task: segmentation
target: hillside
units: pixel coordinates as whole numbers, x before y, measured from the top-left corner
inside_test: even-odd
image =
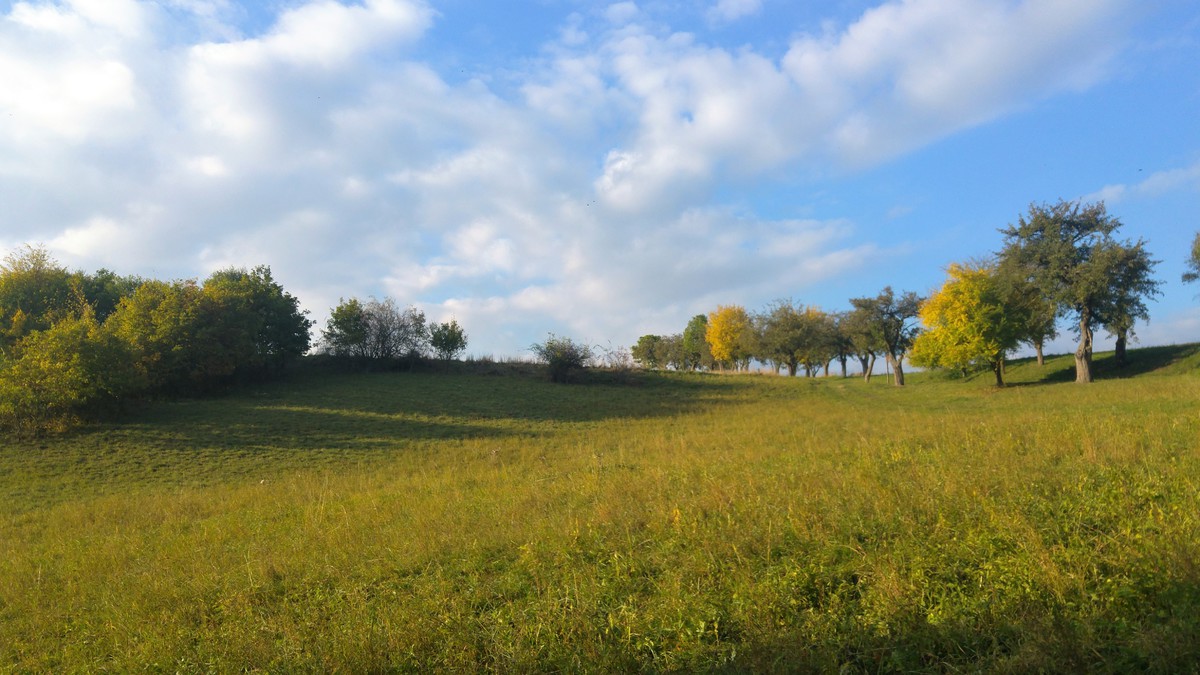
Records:
[[[383,670],[610,671],[1152,670],[1178,673],[1200,660],[1200,414],[1200,345],[1130,351],[1131,364],[1119,371],[1098,356],[1099,382],[1085,387],[1070,382],[1070,355],[1011,367],[1006,389],[995,389],[987,375],[962,381],[920,373],[901,391],[876,381],[656,374],[561,386],[525,375],[428,373],[334,374],[315,369],[236,396],[150,405],[123,421],[35,441],[7,441],[0,451],[0,666],[20,671],[164,670],[377,671]]]

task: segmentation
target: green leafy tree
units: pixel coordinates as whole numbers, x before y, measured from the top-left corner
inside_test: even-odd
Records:
[[[34,434],[65,426],[77,415],[116,402],[141,389],[144,383],[135,367],[127,344],[98,323],[90,310],[85,310],[80,317],[68,317],[61,319],[48,329],[30,333],[16,345],[11,356],[0,365],[0,422],[19,433]]]
[[[681,369],[694,370],[702,369],[709,370],[715,365],[706,336],[707,332],[707,316],[703,314],[697,314],[690,319],[681,337]]]
[[[552,381],[562,383],[569,382],[574,374],[586,368],[592,360],[594,355],[593,349],[587,344],[575,341],[566,337],[560,337],[550,334],[545,342],[532,344],[530,349],[539,362],[543,363],[547,366]]]
[[[872,376],[874,367],[878,354],[883,352],[884,348],[877,329],[873,311],[869,304],[860,307],[856,306],[842,316],[839,326],[841,332],[849,344],[851,354],[859,361],[864,381],[869,382]]]
[[[1195,282],[1200,279],[1200,232],[1198,232],[1193,240],[1189,257],[1186,262],[1187,270],[1182,276],[1182,280],[1187,283]]]
[[[1096,327],[1103,324],[1107,317],[1115,319],[1121,307],[1136,312],[1136,302],[1157,290],[1157,282],[1150,277],[1154,264],[1145,253],[1143,242],[1117,242],[1112,235],[1122,225],[1118,219],[1108,214],[1103,203],[1086,204],[1061,201],[1052,205],[1031,205],[1028,214],[1020,216],[1018,223],[1003,230],[1005,241],[999,256],[1002,265],[1025,273],[1029,281],[1059,312],[1072,317],[1079,341],[1075,354],[1076,382],[1092,382],[1093,333]]]
[[[77,314],[80,307],[70,273],[53,259],[45,248],[26,245],[20,250],[10,253],[0,264],[0,349],[11,346],[32,331],[48,329],[57,320],[71,314]]]
[[[93,309],[97,321],[103,323],[118,307],[122,299],[130,296],[145,281],[137,276],[119,276],[114,272],[103,268],[93,273],[76,273],[73,279],[87,304]]]
[[[237,360],[230,350],[228,340],[222,338],[217,309],[193,280],[172,282],[149,281],[142,284],[131,296],[124,298],[106,322],[107,326],[130,347],[135,364],[152,390],[171,393],[208,388],[218,380],[233,376]]]
[[[896,386],[904,386],[903,358],[920,329],[916,322],[922,298],[912,292],[907,292],[897,297],[889,285],[877,297],[857,298],[851,299],[851,303],[860,314],[865,338],[863,346],[870,345],[872,349],[881,349],[888,363],[893,369]]]
[[[1127,346],[1130,339],[1135,339],[1134,330],[1136,321],[1149,321],[1149,312],[1144,299],[1159,295],[1159,282],[1149,275],[1158,261],[1151,260],[1142,242],[1133,245],[1123,244],[1113,247],[1109,252],[1114,281],[1109,295],[1098,314],[1099,319],[1109,334],[1115,337],[1115,361],[1123,366],[1127,359]]]
[[[202,292],[216,303],[219,325],[224,333],[222,343],[239,346],[238,365],[240,369],[277,372],[309,350],[311,343],[310,331],[313,323],[300,308],[298,299],[288,293],[274,280],[269,266],[259,266],[252,269],[230,268],[213,273],[204,283]]]
[[[354,297],[347,301],[343,300],[334,308],[322,334],[325,350],[334,355],[377,361],[384,361],[401,358],[416,358],[425,354],[429,346],[429,333],[427,329],[424,313],[414,307],[400,309],[392,299],[388,298],[383,301],[373,300],[363,303]]]
[[[831,350],[834,359],[838,361],[840,365],[841,377],[848,378],[847,362],[850,357],[855,355],[854,342],[849,330],[848,320],[849,312],[839,312],[831,315]]]
[[[761,326],[760,348],[757,354],[760,360],[786,367],[789,376],[796,376],[800,366],[804,366],[807,375],[812,376],[833,357],[833,348],[830,317],[815,307],[806,307],[788,300],[778,300],[763,314],[758,317],[758,322]]]
[[[1016,347],[1026,333],[1024,312],[1012,303],[1005,292],[1006,286],[998,280],[995,266],[951,264],[947,271],[948,278],[942,288],[923,303],[920,310],[920,318],[928,329],[914,340],[910,357],[912,364],[924,367],[966,370],[982,365],[993,370],[997,386],[1004,386],[1004,364],[1007,353]]]
[[[448,322],[442,323],[431,323],[430,328],[430,345],[440,359],[447,361],[454,359],[467,348],[467,334],[454,318]]]
[[[322,341],[324,350],[336,356],[365,357],[370,326],[365,307],[356,297],[348,300],[339,300],[339,304],[333,308],[322,333]]]
[[[663,362],[661,358],[660,344],[662,341],[662,336],[646,334],[640,337],[631,350],[632,359],[642,368],[657,369],[663,367]]]

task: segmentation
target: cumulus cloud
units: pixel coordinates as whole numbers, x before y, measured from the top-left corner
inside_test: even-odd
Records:
[[[203,276],[223,266],[266,264],[320,321],[340,297],[392,294],[401,303],[418,303],[435,321],[457,315],[479,352],[517,353],[550,330],[594,340],[633,341],[642,332],[676,332],[690,316],[722,302],[754,303],[804,292],[870,264],[885,254],[846,221],[767,217],[721,202],[716,186],[749,186],[805,165],[867,166],[1055,92],[1087,86],[1103,73],[1124,3],[1115,0],[1006,2],[910,0],[882,4],[841,29],[796,37],[782,57],[718,46],[656,24],[633,2],[618,2],[587,16],[572,16],[525,72],[452,83],[419,51],[438,14],[423,0],[310,1],[291,4],[254,35],[237,28],[238,8],[224,0],[118,1],[17,2],[0,20],[0,155],[1,244],[44,240],[67,264],[164,277]],[[758,0],[720,0],[708,17],[729,22],[761,10]]]

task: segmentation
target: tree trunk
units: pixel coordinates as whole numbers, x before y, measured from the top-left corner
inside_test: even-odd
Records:
[[[993,369],[995,376],[997,387],[1005,387],[1004,376],[1004,360],[1002,356],[999,359],[993,362]]]
[[[864,362],[864,373],[863,371],[864,380],[869,383],[873,372],[874,363],[876,359],[876,355],[872,353],[868,357]]]
[[[1090,323],[1090,313],[1083,309],[1080,313],[1080,341],[1075,353],[1076,383],[1089,383],[1093,381],[1091,370],[1093,343],[1093,335]]]
[[[1126,364],[1126,352],[1128,336],[1128,331],[1126,330],[1122,329],[1118,331],[1115,344],[1115,360],[1118,365],[1123,366]]]
[[[894,379],[895,386],[900,387],[904,386],[904,374],[902,366],[902,358],[898,359],[894,356],[888,353],[887,360],[892,366],[894,373],[895,381]]]
[[[843,354],[837,358],[840,360],[841,373],[841,377],[846,379],[847,375],[847,356]]]
[[[789,362],[787,365],[788,375],[791,377],[795,377],[797,373],[798,363],[794,362]]]
[[[826,362],[824,365],[824,377],[828,378],[829,374],[830,362]]]
[[[1043,367],[1045,363],[1043,350],[1044,344],[1043,340],[1039,339],[1034,342],[1037,359],[1037,363],[1039,367]]]

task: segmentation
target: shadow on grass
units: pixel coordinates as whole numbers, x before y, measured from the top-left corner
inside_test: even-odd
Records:
[[[1200,368],[1200,343],[1152,347],[1128,350],[1124,364],[1117,363],[1114,352],[1100,352],[1093,355],[1092,372],[1094,380],[1125,379],[1149,375],[1180,374]],[[1045,367],[1038,367],[1033,357],[1012,360],[1007,364],[1010,375],[1009,385],[1019,387],[1074,382],[1076,377],[1073,353],[1047,356]],[[968,380],[985,376],[991,378],[990,373],[972,375]]]

